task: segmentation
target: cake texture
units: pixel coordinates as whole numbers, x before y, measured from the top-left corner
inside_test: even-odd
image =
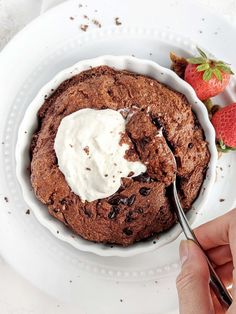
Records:
[[[203,131],[185,96],[148,77],[125,71],[119,71],[106,66],[101,66],[83,72],[62,83],[44,103],[38,113],[38,129],[32,138],[31,149],[31,182],[36,196],[42,203],[46,205],[51,215],[62,222],[76,233],[84,238],[94,242],[119,244],[125,246],[144,239],[168,229],[175,224],[176,220],[172,207],[171,191],[170,186],[174,179],[175,167],[169,147],[174,153],[177,163],[177,182],[179,194],[183,207],[187,211],[198,195],[204,179],[210,155]],[[54,148],[55,137],[60,124],[63,118],[77,111],[86,108],[90,108],[99,110],[112,109],[120,112],[126,120],[126,131],[122,136],[122,141],[129,143],[129,148],[124,157],[132,161],[140,160],[146,167],[146,172],[136,177],[131,175],[121,179],[120,187],[117,192],[109,197],[89,202],[81,200],[79,196],[73,193],[58,165],[57,157]]]

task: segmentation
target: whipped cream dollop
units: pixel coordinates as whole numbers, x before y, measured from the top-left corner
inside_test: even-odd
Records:
[[[120,113],[111,109],[100,110],[90,109],[81,109],[63,118],[59,126],[56,136],[54,146],[60,171],[64,174],[66,180],[72,191],[80,197],[82,201],[91,201],[108,197],[115,193],[119,188],[121,184],[121,177],[127,177],[132,172],[134,177],[146,171],[146,166],[139,161],[132,162],[127,160],[124,156],[126,151],[130,147],[127,143],[120,144],[122,133],[125,133],[125,127],[126,121]]]

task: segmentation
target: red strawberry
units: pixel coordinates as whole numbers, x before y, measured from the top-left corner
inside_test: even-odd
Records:
[[[233,103],[221,109],[214,114],[211,121],[215,129],[216,133],[216,138],[219,143],[221,150],[224,151],[232,150],[236,149],[236,103]]]
[[[187,68],[186,66],[185,72],[184,79],[192,86],[200,100],[205,100],[209,98],[217,95],[223,91],[229,83],[230,77],[233,73],[228,64],[224,63],[223,61],[219,61],[208,59],[205,53],[201,49],[197,48],[201,56],[187,59],[188,63]]]

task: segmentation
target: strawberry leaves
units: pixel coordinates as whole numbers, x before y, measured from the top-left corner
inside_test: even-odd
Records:
[[[235,151],[236,149],[236,148],[230,147],[225,145],[222,139],[220,139],[217,144],[217,149],[221,152],[226,153],[230,151]]]
[[[208,58],[204,51],[202,50],[198,47],[196,47],[197,51],[198,51],[202,58],[207,59],[208,59]]]
[[[198,57],[189,58],[188,57],[187,62],[198,66],[196,68],[197,72],[203,72],[203,80],[207,82],[211,79],[213,75],[215,76],[217,80],[222,81],[222,73],[233,74],[234,74],[229,65],[229,64],[226,63],[222,61],[213,60],[208,58],[204,51],[203,51],[198,47],[197,46],[197,50],[200,56]]]
[[[206,69],[208,70],[204,71],[203,78],[204,81],[209,81],[212,77],[213,72],[212,69]]]

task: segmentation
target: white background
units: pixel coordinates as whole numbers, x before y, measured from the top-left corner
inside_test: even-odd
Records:
[[[65,313],[62,305],[57,304],[55,300],[53,300],[37,290],[33,287],[25,280],[18,275],[4,263],[4,262],[0,257],[0,303],[4,307],[0,309],[0,314],[29,314],[33,312],[26,310],[26,305],[32,305],[29,307],[39,309],[39,313],[51,314],[56,313]],[[0,0],[0,50],[8,42],[13,35],[34,18],[56,4],[64,1],[62,0]],[[198,0],[206,5],[210,6],[220,14],[228,17],[232,22],[236,21],[236,0]],[[11,310],[11,304],[13,303],[19,305],[22,309],[16,312]],[[119,0],[110,0],[113,1],[121,1]],[[69,312],[74,314],[74,311]],[[79,309],[77,313],[80,314]]]

